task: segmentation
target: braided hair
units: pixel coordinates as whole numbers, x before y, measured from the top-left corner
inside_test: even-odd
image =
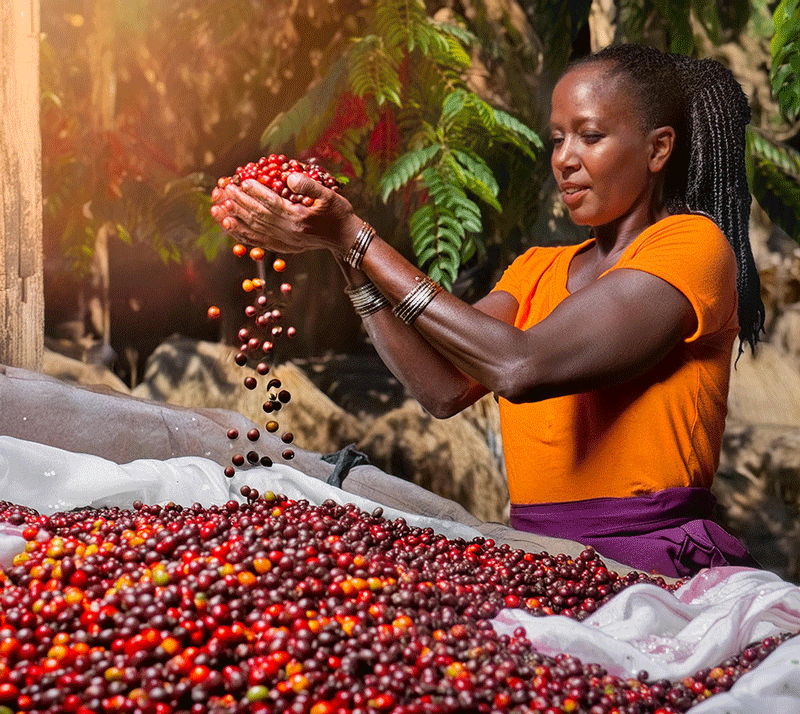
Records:
[[[731,72],[713,59],[696,60],[685,56],[665,53],[644,45],[626,44],[608,47],[573,62],[567,69],[600,62],[607,63],[609,76],[620,76],[640,102],[639,112],[645,132],[660,126],[672,126],[676,133],[676,142],[664,174],[664,202],[669,213],[705,213],[716,222],[734,249],[737,265],[738,318],[740,329],[739,355],[743,351],[745,340],[753,350],[764,328],[765,314],[760,291],[760,282],[749,240],[749,219],[751,199],[747,183],[745,163],[745,130],[751,115],[746,96]]]

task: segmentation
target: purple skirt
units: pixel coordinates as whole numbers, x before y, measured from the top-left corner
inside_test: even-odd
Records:
[[[704,568],[731,565],[757,568],[761,567],[741,543],[711,519],[716,500],[710,490],[702,487],[678,487],[644,495],[624,498],[600,498],[558,503],[534,504],[512,504],[510,518],[512,527],[519,530],[552,537],[569,539],[593,547],[600,554],[641,571],[673,577],[691,576]]]

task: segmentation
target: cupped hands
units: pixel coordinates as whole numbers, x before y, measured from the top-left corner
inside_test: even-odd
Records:
[[[293,173],[286,180],[293,193],[313,199],[309,201],[294,203],[282,197],[256,180],[246,179],[239,187],[233,183],[213,189],[211,213],[222,229],[238,241],[250,245],[259,246],[271,251],[289,254],[318,249],[327,249],[338,255],[346,254],[358,231],[361,223],[347,199],[303,174]]]

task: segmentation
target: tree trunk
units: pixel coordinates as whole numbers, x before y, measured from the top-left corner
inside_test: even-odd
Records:
[[[0,320],[0,363],[38,371],[41,367],[44,347],[44,314],[42,248],[41,146],[39,123],[39,0],[4,0],[0,5],[0,161]]]

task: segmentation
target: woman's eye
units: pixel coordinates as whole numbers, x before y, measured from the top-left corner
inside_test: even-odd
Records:
[[[598,133],[587,133],[582,135],[583,140],[588,143],[595,143],[604,137],[603,135]]]
[[[551,137],[551,141],[554,146],[558,146],[559,145],[563,142],[563,137]]]

